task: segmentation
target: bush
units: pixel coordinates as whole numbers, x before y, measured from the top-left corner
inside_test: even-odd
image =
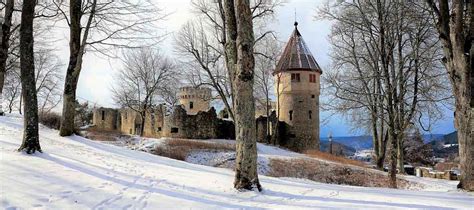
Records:
[[[39,113],[39,122],[45,126],[50,128],[53,129],[59,129],[60,127],[60,123],[61,117],[59,114],[52,112],[49,112],[45,113]]]

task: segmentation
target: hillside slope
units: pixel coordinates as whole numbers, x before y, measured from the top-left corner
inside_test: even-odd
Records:
[[[238,192],[232,188],[233,174],[232,170],[197,165],[92,141],[76,136],[66,138],[58,137],[57,131],[42,127],[40,133],[41,142],[44,153],[32,156],[16,152],[22,137],[22,118],[0,117],[0,151],[1,155],[0,170],[0,208],[5,209],[23,208],[70,209],[185,209],[193,208],[202,209],[243,208],[267,209],[272,208],[306,209],[325,208],[375,208],[379,209],[392,208],[398,209],[413,208],[455,208],[468,209],[474,205],[473,196],[460,192],[434,192],[355,187],[323,184],[305,180],[259,176],[264,189],[263,193],[251,192]]]

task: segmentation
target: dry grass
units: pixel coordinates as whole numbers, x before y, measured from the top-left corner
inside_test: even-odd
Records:
[[[99,141],[116,141],[118,137],[119,137],[122,135],[119,131],[111,130],[101,130],[94,127],[90,127],[90,128],[85,129],[84,136],[86,138]]]
[[[151,153],[158,155],[163,156],[174,159],[184,161],[189,154],[193,151],[197,150],[218,151],[235,151],[235,146],[234,144],[215,142],[211,142],[195,140],[179,139],[169,139],[166,141],[166,145],[162,145],[154,148]]]
[[[389,187],[389,178],[385,173],[368,168],[361,162],[320,152],[310,151],[306,154],[313,158],[298,158],[280,159],[270,158],[270,172],[265,175],[276,177],[290,177],[307,179],[323,183],[370,187]],[[214,151],[218,152],[223,151],[235,151],[235,144],[207,141],[180,139],[167,139],[165,143],[154,148],[150,152],[156,155],[162,156],[178,160],[185,161],[186,157],[192,152],[197,150]],[[409,182],[405,180],[398,179],[399,188],[408,188]],[[335,164],[329,162],[341,163]]]
[[[313,150],[309,150],[305,152],[306,155],[310,157],[319,159],[348,165],[352,165],[362,167],[366,167],[368,166],[364,163],[360,161],[346,158],[340,156],[336,156],[331,154],[319,151]]]
[[[331,164],[314,159],[306,158],[300,158],[298,159],[271,159],[270,162],[271,172],[267,175],[275,177],[288,177],[303,178],[319,182],[333,184],[340,184],[356,186],[373,187],[389,187],[389,181],[388,176],[383,173],[366,168],[360,168],[356,167]],[[398,179],[399,188],[408,188],[408,181],[400,179]]]

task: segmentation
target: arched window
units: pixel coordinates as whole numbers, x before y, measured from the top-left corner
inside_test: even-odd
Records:
[[[309,115],[309,119],[312,119],[312,113],[311,109],[308,113]]]
[[[102,120],[105,120],[105,112],[106,111],[102,110]]]
[[[290,121],[291,121],[293,117],[292,114],[293,116],[293,111],[291,110],[289,111],[289,115]]]
[[[190,102],[189,106],[191,110],[192,108],[193,110],[193,102]]]

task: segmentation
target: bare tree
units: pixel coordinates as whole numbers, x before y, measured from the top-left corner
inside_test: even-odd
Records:
[[[20,72],[15,70],[10,70],[6,72],[4,88],[4,100],[7,104],[7,108],[9,113],[12,113],[13,109],[18,102],[18,100],[21,95],[21,85]]]
[[[474,83],[472,65],[474,61],[474,45],[472,44],[474,39],[474,9],[472,1],[452,0],[454,1],[442,0],[438,1],[426,0],[434,14],[434,18],[441,43],[442,41],[444,56],[443,61],[450,79],[455,100],[455,126],[458,130],[457,135],[459,143],[459,151],[462,175],[458,187],[468,190],[474,190],[474,139],[472,132],[474,100]]]
[[[17,1],[21,5],[21,1],[15,0],[0,1],[1,11],[5,11],[5,13],[0,15],[1,20],[0,39],[0,110],[0,116],[2,113],[2,95],[6,78],[7,72],[17,65],[19,58],[19,39],[20,35],[17,29],[20,29],[19,15],[21,10],[15,7]],[[40,1],[42,2],[37,2],[35,14],[34,18],[40,20],[48,20],[57,15],[57,11],[55,11],[53,5],[47,1]],[[34,36],[36,37],[40,33],[45,31],[43,25],[49,25],[44,22],[34,25]],[[12,98],[7,98],[8,100]]]
[[[158,94],[161,99],[164,103],[170,107],[174,107],[174,106],[178,105],[179,99],[178,95],[179,91],[179,81],[175,78],[177,78],[176,71],[172,71],[176,73],[175,74],[171,80],[168,80],[165,85],[164,85],[159,88],[159,92]]]
[[[141,125],[140,135],[143,135],[143,131],[145,122],[145,116],[147,111],[155,105],[160,98],[160,90],[172,88],[168,85],[173,85],[172,81],[175,81],[175,66],[171,61],[155,50],[141,48],[143,49],[129,50],[124,56],[124,65],[117,75],[117,81],[119,81],[112,90],[115,102],[121,106],[133,110],[139,114],[141,118]]]
[[[0,42],[1,40],[0,47],[0,115],[3,115],[3,111],[2,106],[3,101],[2,96],[5,78],[5,76],[7,69],[7,62],[10,46],[10,41],[11,43],[10,37],[12,33],[19,25],[12,27],[12,23],[14,8],[15,0],[7,0],[3,6],[2,11],[6,11],[5,12],[2,17],[1,21]]]
[[[438,42],[434,35],[433,25],[429,24],[426,11],[414,4],[379,0],[375,2],[366,1],[362,2],[340,2],[321,10],[322,16],[336,21],[331,37],[333,46],[333,71],[329,71],[324,78],[330,86],[326,91],[332,99],[330,103],[332,109],[348,115],[358,128],[363,124],[372,132],[376,163],[380,169],[383,165],[387,143],[391,149],[389,155],[391,164],[390,173],[392,187],[396,187],[396,167],[403,174],[403,140],[408,129],[416,124],[422,116],[427,115],[440,117],[439,101],[447,101],[450,97],[443,82],[446,78],[439,64],[439,58]],[[419,126],[423,127],[421,119]]]
[[[35,44],[36,52],[34,53],[35,67],[35,76],[36,90],[38,98],[39,114],[47,113],[59,105],[61,98],[61,85],[62,79],[60,70],[61,64],[56,56],[52,53],[51,49],[39,49]],[[16,105],[21,115],[22,99],[18,97],[21,95],[22,90],[20,78],[20,68],[15,64],[10,67],[6,73],[4,89],[4,100],[6,101],[8,110],[11,113]]]
[[[222,58],[222,52],[220,51],[218,43],[212,43],[216,40],[209,39],[210,35],[205,29],[202,23],[187,22],[175,38],[175,42],[178,47],[177,52],[186,59],[183,63],[189,67],[187,74],[189,82],[194,86],[198,87],[203,85],[212,87],[224,104],[226,109],[229,110],[229,114],[232,119],[234,118],[231,98],[230,85]]]
[[[94,51],[110,57],[114,54],[109,50],[119,48],[136,48],[153,45],[157,43],[161,37],[155,33],[156,26],[155,25],[156,21],[163,18],[155,4],[150,1],[138,1],[134,2],[126,1],[102,0],[90,0],[86,1],[76,0],[71,0],[68,6],[66,1],[62,1],[58,3],[54,1],[56,5],[69,27],[70,37],[69,43],[70,51],[70,55],[65,80],[63,99],[63,108],[60,132],[60,136],[67,136],[73,134],[74,130],[74,124],[76,93],[77,85],[82,67],[83,57],[87,50]]]
[[[233,77],[231,73],[234,66],[230,63],[235,63],[236,57],[229,57],[235,54],[229,54],[229,50],[236,51],[235,45],[234,41],[237,34],[228,33],[228,24],[234,25],[235,17],[228,20],[224,10],[224,5],[222,0],[213,1],[199,0],[194,0],[192,4],[195,12],[199,18],[186,24],[178,35],[176,41],[179,53],[187,58],[185,62],[198,69],[190,68],[193,72],[189,72],[192,84],[196,86],[205,85],[212,87],[217,93],[223,102],[232,119],[234,115],[233,107],[234,105],[233,98],[233,94],[231,82]],[[252,19],[257,36],[255,42],[259,41],[274,32],[267,29],[266,25],[273,15],[275,8],[283,4],[281,0],[251,0],[250,4]]]
[[[273,71],[275,68],[281,49],[281,45],[276,38],[271,36],[267,36],[260,41],[256,43],[255,58],[255,81],[254,90],[256,98],[256,102],[262,107],[264,107],[267,118],[266,126],[267,134],[267,141],[269,141],[270,133],[270,114],[272,105],[271,104],[271,97],[273,96],[274,88],[275,81],[273,77]]]
[[[228,43],[236,44],[231,50],[227,49],[227,56],[234,59],[229,59],[233,62],[230,64],[236,68],[228,68],[231,76],[234,99],[234,119],[236,127],[236,162],[234,186],[237,189],[245,189],[249,190],[256,189],[261,190],[257,172],[257,155],[255,115],[255,110],[253,93],[254,73],[254,58],[253,51],[254,41],[252,16],[249,0],[235,0],[237,1],[226,0],[224,4],[225,16],[227,21],[225,25],[227,29],[226,33],[229,38]]]
[[[20,38],[20,61],[21,71],[22,95],[25,102],[24,109],[24,132],[23,141],[18,151],[24,151],[29,154],[33,153],[36,151],[42,152],[39,142],[38,123],[38,110],[35,80],[35,70],[33,44],[34,44],[33,31],[33,21],[35,14],[35,9],[36,1],[24,1],[21,15]]]
[[[39,112],[42,114],[49,113],[53,109],[58,106],[61,101],[62,89],[62,78],[60,69],[62,66],[56,55],[52,54],[50,50],[46,49],[42,49],[35,52],[35,67],[36,89],[38,97],[39,108]]]

